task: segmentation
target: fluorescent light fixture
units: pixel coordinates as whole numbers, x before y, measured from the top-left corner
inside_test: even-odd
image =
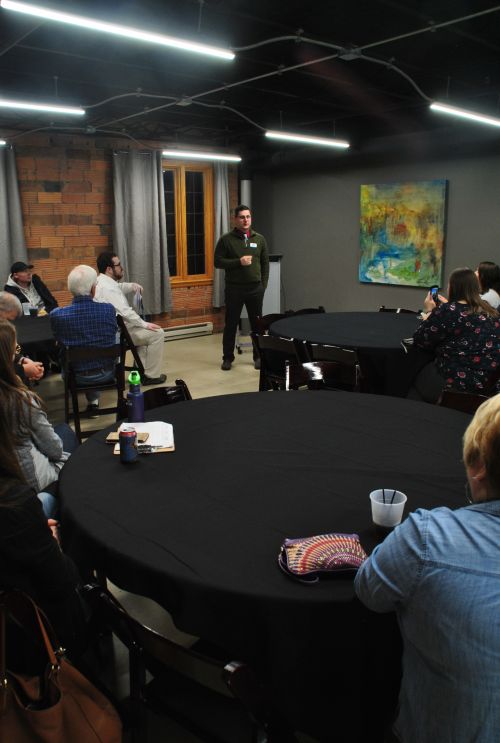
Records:
[[[266,131],[265,136],[269,138],[297,142],[322,146],[326,146],[338,148],[349,148],[349,143],[345,141],[331,138],[325,138],[286,133],[278,131]]]
[[[236,57],[233,52],[223,49],[160,34],[143,31],[130,27],[115,24],[50,9],[12,0],[1,0],[0,5],[6,9],[45,19],[69,24],[80,27],[112,34],[118,36],[123,37],[197,53],[209,55],[221,59],[232,60]]]
[[[6,146],[7,144],[6,140],[0,139],[0,146]]]
[[[40,104],[32,102],[11,100],[0,98],[0,107],[25,110],[30,110],[42,112],[76,115],[85,115],[85,110],[78,107],[71,107],[48,104]]]
[[[234,155],[228,155],[215,153],[190,151],[172,150],[164,150],[161,156],[167,157],[171,157],[185,159],[204,160],[208,160],[232,162],[241,162],[241,157]]]
[[[500,127],[500,119],[474,112],[437,102],[433,102],[430,106],[432,110],[452,115],[481,123],[488,124],[493,126]]]

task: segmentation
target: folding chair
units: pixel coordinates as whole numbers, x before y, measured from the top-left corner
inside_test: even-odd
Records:
[[[125,350],[123,344],[119,344],[107,348],[99,347],[92,347],[68,346],[64,347],[64,385],[65,407],[65,421],[69,424],[72,418],[74,422],[75,432],[81,444],[83,437],[88,437],[100,429],[86,430],[82,433],[81,426],[81,419],[89,417],[88,412],[79,410],[78,393],[88,392],[90,389],[102,391],[116,389],[117,395],[117,401],[115,406],[99,408],[92,414],[100,416],[115,413],[118,420],[126,415],[125,409],[124,386],[124,368]],[[115,378],[108,382],[93,384],[89,386],[78,384],[76,380],[76,374],[74,368],[75,362],[90,361],[101,361],[112,358],[115,362]],[[69,402],[71,396],[72,406],[71,413]]]
[[[491,398],[487,397],[489,396],[449,389],[444,389],[437,403],[438,405],[456,410],[473,415],[481,404]]]
[[[270,326],[275,322],[286,317],[286,314],[278,313],[271,313],[257,318],[256,323],[256,332],[261,335],[268,334]]]
[[[179,402],[193,400],[187,385],[182,379],[176,379],[174,385],[169,386],[157,387],[144,391],[144,409],[149,410],[154,408]]]
[[[416,314],[414,315],[420,314],[416,311],[410,310],[411,309],[399,308],[387,308],[383,305],[379,307],[379,312],[385,312],[401,314]]]
[[[147,708],[169,716],[208,743],[274,743],[297,743],[296,739],[275,711],[269,697],[248,665],[232,661],[226,662],[179,645],[133,618],[109,591],[98,585],[87,585],[84,589],[84,596],[92,610],[94,627],[109,629],[128,648],[131,719],[133,743],[147,742]],[[148,682],[146,672],[154,678]]]
[[[322,314],[325,313],[325,307],[323,306],[319,306],[316,308],[312,307],[308,308],[303,308],[292,312],[291,314],[295,316],[296,315],[318,314]]]
[[[357,352],[353,350],[330,345],[317,344],[306,342],[304,343],[307,356],[310,361],[329,361],[337,363],[339,367],[337,382],[334,386],[339,389],[358,392],[362,391],[362,387],[364,380]]]
[[[124,370],[129,371],[136,369],[138,370],[142,380],[145,375],[144,365],[139,355],[137,348],[134,343],[126,326],[124,319],[119,315],[117,315],[117,324],[120,330],[120,334],[121,342],[125,349],[125,351],[130,351],[134,360],[133,366],[124,365]]]
[[[299,364],[304,360],[301,355],[301,349],[298,343],[293,339],[291,339],[268,335],[261,335],[257,333],[251,334],[255,346],[258,350],[261,362],[260,366],[259,391],[276,390],[282,390],[286,389],[286,361]]]
[[[341,365],[336,362],[324,361],[318,361],[314,362],[305,362],[301,364],[286,364],[286,390],[297,390],[302,387],[306,387],[310,390],[333,390],[338,388],[338,382],[343,373]]]

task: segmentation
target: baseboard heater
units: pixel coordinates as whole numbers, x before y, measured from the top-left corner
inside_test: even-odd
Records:
[[[208,335],[213,333],[213,322],[203,322],[201,323],[196,323],[189,325],[183,325],[164,328],[164,340],[167,341],[178,340],[178,339]]]

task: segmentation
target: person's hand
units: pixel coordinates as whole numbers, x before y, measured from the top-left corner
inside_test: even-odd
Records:
[[[33,361],[25,356],[22,361],[22,365],[24,373],[27,378],[31,380],[37,381],[43,377],[44,372],[44,368],[42,363]]]
[[[425,313],[430,313],[437,306],[432,297],[430,292],[429,291],[423,303]]]
[[[152,330],[162,330],[164,329],[160,326],[154,323],[147,323],[147,329]]]
[[[251,265],[252,261],[252,255],[245,255],[247,256],[243,256],[240,258],[240,262],[242,266],[247,266]]]
[[[136,283],[132,283],[131,285],[133,289],[134,293],[135,292],[139,291],[142,295],[143,291],[143,287],[140,285]]]
[[[53,536],[60,545],[59,525],[59,522],[53,519],[48,519],[47,522]]]

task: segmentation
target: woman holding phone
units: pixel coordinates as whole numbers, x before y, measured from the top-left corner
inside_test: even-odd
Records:
[[[497,311],[481,298],[479,283],[475,274],[470,268],[460,268],[453,271],[450,277],[448,291],[448,300],[437,305],[429,292],[424,303],[424,319],[413,335],[415,346],[435,353],[434,361],[423,368],[416,378],[408,394],[408,398],[436,403],[444,387],[481,394],[489,394],[496,389],[489,389],[494,376],[500,369],[500,319]],[[497,379],[496,391],[500,391],[500,383]]]

